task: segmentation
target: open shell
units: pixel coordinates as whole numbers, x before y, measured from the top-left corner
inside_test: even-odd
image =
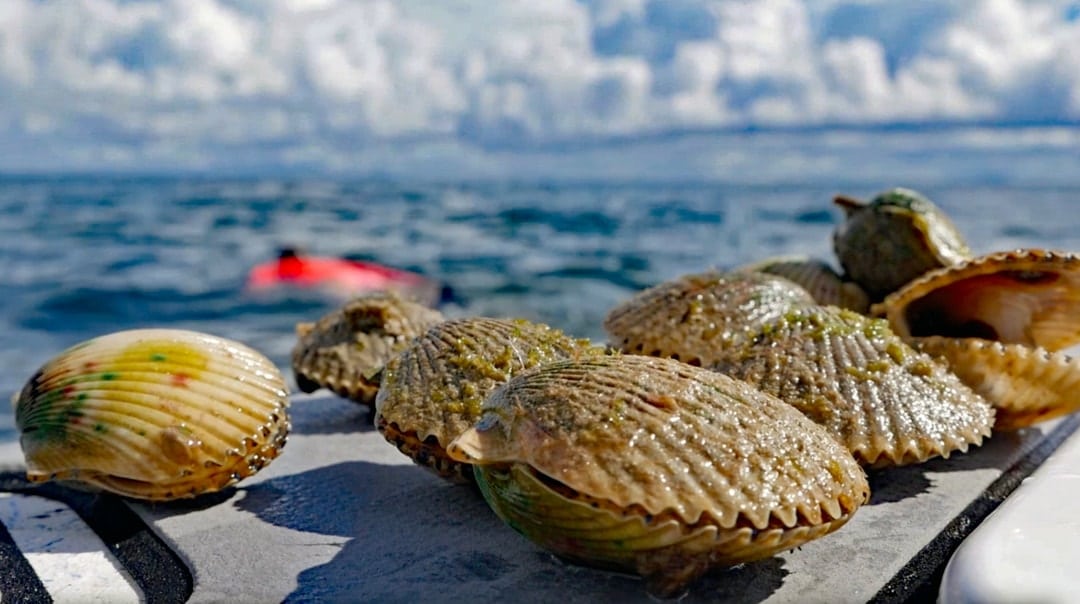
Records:
[[[931,272],[914,281],[873,307],[872,313],[886,317],[894,330],[904,338],[929,336],[972,337],[1044,348],[1053,352],[1080,343],[1080,258],[1074,254],[1031,249],[991,254],[951,267]]]
[[[387,361],[399,352],[415,337],[421,334],[430,326],[445,319],[440,312],[404,298],[392,291],[366,295],[352,300],[313,323],[301,323],[296,326],[298,340],[292,352],[292,366],[298,387],[302,392],[312,392],[324,387],[345,398],[371,406],[379,387],[378,374]]]
[[[771,274],[789,279],[804,288],[818,304],[836,306],[864,314],[869,311],[869,298],[859,285],[851,281],[844,280],[827,262],[803,256],[787,256],[771,258],[745,266],[740,269]]]
[[[715,369],[738,379],[742,379],[796,407],[844,443],[862,463],[874,467],[915,463],[980,444],[990,434],[995,415],[991,405],[930,356],[916,351],[891,332],[884,321],[837,308],[821,307],[796,311],[763,329],[756,338]]]
[[[579,362],[558,362],[517,377],[495,390],[485,402],[483,418],[449,445],[452,458],[476,464],[477,480],[488,503],[511,527],[545,548],[578,563],[639,573],[645,577],[650,592],[663,598],[675,595],[711,567],[760,559],[840,528],[869,496],[865,475],[851,455],[825,432],[783,402],[725,376],[669,359],[618,354]]]
[[[15,398],[15,414],[30,481],[57,479],[78,481],[130,497],[153,500],[181,498],[218,490],[255,473],[279,454],[289,429],[287,390],[281,373],[265,356],[237,342],[197,332],[168,329],[146,329],[119,332],[92,339],[66,350],[42,366]]]
[[[602,349],[590,345],[587,341],[572,338],[549,326],[520,319],[494,319],[481,317],[451,320],[432,326],[385,366],[382,385],[376,399],[376,427],[386,438],[417,463],[432,470],[438,475],[453,482],[468,482],[472,480],[471,469],[448,458],[444,447],[478,418],[484,397],[499,384],[524,371],[552,361],[603,354]]]
[[[604,325],[613,345],[625,352],[678,359],[693,365],[708,366],[722,360],[727,351],[739,344],[762,325],[769,323],[793,309],[816,304],[810,294],[790,280],[778,276],[746,271],[726,273],[712,271],[679,277],[640,292],[608,312]]]
[[[1061,352],[1049,352],[1043,349],[972,338],[955,339],[935,336],[915,339],[915,347],[944,362],[964,382],[996,407],[997,416],[994,426],[994,430],[1014,430],[1080,410],[1080,360]]]
[[[873,300],[879,300],[911,280],[931,270],[955,264],[970,257],[970,251],[963,237],[943,211],[922,195],[909,189],[897,188],[878,194],[872,201],[866,202],[844,196],[837,196],[833,201],[845,211],[845,221],[838,226],[833,235],[834,250],[848,278],[860,284]]]

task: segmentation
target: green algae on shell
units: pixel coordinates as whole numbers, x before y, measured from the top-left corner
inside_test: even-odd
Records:
[[[47,362],[33,375],[14,400],[16,423],[27,465],[27,479],[37,482],[53,479],[75,481],[133,498],[161,500],[184,498],[221,489],[257,472],[279,454],[290,428],[286,385],[278,369],[263,354],[237,342],[202,333],[171,329],[143,329],[112,333],[75,345]]]
[[[826,429],[850,449],[860,462],[872,467],[918,463],[937,456],[948,457],[953,451],[964,451],[989,436],[995,419],[992,406],[931,356],[914,350],[890,330],[886,322],[834,307],[818,307],[793,311],[779,321],[761,328],[758,335],[713,369],[744,380],[794,406]]]
[[[845,211],[845,219],[834,232],[833,243],[835,253],[848,278],[859,284],[875,302],[928,271],[962,262],[971,256],[970,249],[955,225],[939,207],[916,191],[895,187],[878,195],[868,203],[845,196],[837,196],[833,202]]]
[[[815,301],[807,291],[786,278],[757,272],[709,272],[685,275],[639,292],[610,311],[603,323],[613,345],[624,352],[678,359],[693,365],[708,366],[721,360],[728,351],[739,344],[759,327],[794,309],[814,305]]]
[[[494,390],[485,402],[482,418],[449,445],[450,456],[473,465],[479,486],[490,506],[509,526],[544,548],[577,563],[641,574],[652,595],[674,597],[710,568],[761,559],[826,534],[844,525],[869,495],[865,474],[850,453],[818,426],[781,401],[725,376],[670,359],[628,355],[552,363],[515,378]]]
[[[482,400],[492,389],[522,372],[549,362],[604,354],[603,350],[584,340],[572,338],[549,326],[520,319],[499,319],[477,317],[451,320],[432,326],[385,366],[380,389],[376,399],[376,426],[385,438],[420,465],[453,482],[472,481],[471,469],[446,457],[445,446],[479,417]]]
[[[291,362],[297,384],[301,391],[309,393],[324,387],[340,396],[369,406],[373,405],[379,386],[379,373],[384,364],[433,324],[445,319],[440,312],[405,298],[394,292],[378,292],[356,298],[322,317],[315,323],[301,323],[296,326],[298,340],[293,348]]]

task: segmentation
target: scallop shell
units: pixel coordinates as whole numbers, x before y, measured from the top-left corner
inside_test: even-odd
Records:
[[[1044,348],[1053,352],[1080,343],[1080,257],[1074,254],[1031,249],[991,254],[951,267],[931,272],[912,282],[871,309],[874,314],[885,316],[894,330],[904,338],[938,335],[950,337],[972,337]]]
[[[78,481],[129,497],[158,500],[188,497],[221,489],[257,472],[279,454],[290,428],[286,387],[280,372],[265,356],[237,342],[188,330],[146,329],[111,333],[74,346],[50,360],[28,381],[15,400],[15,415],[30,481],[57,479]]]
[[[890,331],[886,322],[837,308],[820,307],[796,311],[762,330],[760,335],[715,369],[746,382],[793,405],[844,443],[861,463],[874,467],[915,463],[977,445],[990,434],[994,419],[993,407],[930,356],[916,351]]]
[[[372,405],[379,387],[378,373],[389,360],[429,327],[445,319],[440,312],[406,299],[393,292],[381,292],[359,297],[321,318],[317,323],[302,323],[297,325],[298,340],[292,352],[292,366],[298,387],[302,392],[312,392],[324,387],[338,395],[366,405]]]
[[[937,337],[915,339],[916,347],[936,358],[943,360],[962,381],[993,404],[997,412],[994,430],[1014,430],[1080,410],[1080,361],[1062,352],[1049,352],[1043,349],[972,338],[960,339]]]
[[[774,320],[795,308],[814,305],[814,301],[808,292],[786,278],[755,272],[737,272],[725,273],[712,271],[683,276],[640,292],[611,310],[603,323],[613,345],[624,352],[672,358],[695,365],[708,366],[721,360],[728,350],[740,343],[760,326]]]
[[[851,281],[844,280],[827,262],[803,256],[786,256],[768,259],[742,267],[741,269],[776,275],[790,280],[807,290],[818,304],[836,306],[864,314],[868,312],[870,305],[869,298],[859,285]]]
[[[735,564],[767,557],[838,529],[869,498],[866,477],[851,455],[819,427],[779,400],[720,374],[669,359],[620,355],[550,364],[507,382],[487,398],[482,419],[450,444],[452,458],[474,464],[479,485],[490,506],[509,525],[539,545],[578,563],[640,573],[655,596],[670,597],[713,566]]]
[[[445,446],[478,418],[483,399],[493,388],[525,370],[556,360],[603,354],[602,350],[583,340],[574,339],[549,326],[518,319],[467,318],[448,321],[432,326],[386,365],[382,386],[376,399],[376,427],[386,438],[417,463],[430,469],[445,479],[460,483],[472,481],[471,469],[446,457]]]
[[[847,276],[861,286],[873,300],[879,300],[925,272],[958,263],[970,257],[970,251],[963,237],[944,212],[924,196],[910,189],[896,188],[880,194],[868,203],[845,196],[837,196],[833,201],[845,211],[845,221],[836,228],[833,238],[834,250]]]

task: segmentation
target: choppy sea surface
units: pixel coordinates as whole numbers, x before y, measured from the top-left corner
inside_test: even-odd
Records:
[[[1035,187],[969,186],[953,188],[897,181],[843,191],[820,187],[694,185],[676,186],[451,184],[414,186],[390,182],[329,182],[311,181],[0,177],[0,395],[10,398],[42,363],[68,346],[94,336],[125,329],[159,326],[193,329],[239,340],[265,353],[289,375],[288,356],[295,339],[294,323],[315,320],[343,301],[297,290],[255,296],[242,287],[250,267],[273,258],[279,245],[298,245],[311,253],[370,260],[423,273],[452,287],[456,299],[443,309],[449,315],[515,316],[545,322],[578,336],[603,340],[602,318],[610,307],[640,289],[690,271],[733,266],[777,254],[802,254],[833,260],[830,237],[841,215],[830,202],[836,192],[865,197],[894,185],[912,186],[927,195],[949,213],[977,253],[1031,246],[1080,251],[1080,176],[1074,186]],[[10,404],[0,404],[0,444],[16,439]]]

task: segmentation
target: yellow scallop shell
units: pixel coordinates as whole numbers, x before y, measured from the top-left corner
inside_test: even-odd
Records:
[[[745,266],[740,269],[771,274],[789,279],[804,288],[818,304],[836,306],[866,314],[870,306],[869,297],[859,285],[851,281],[845,280],[825,261],[802,256],[784,256],[767,259]]]
[[[557,361],[517,377],[495,389],[485,402],[482,418],[449,445],[450,456],[475,465],[475,475],[487,502],[505,522],[541,546],[578,563],[642,574],[652,594],[671,598],[711,567],[761,559],[841,527],[870,495],[864,472],[845,448],[789,405],[726,376],[669,359],[627,354],[576,361]]]
[[[549,326],[520,319],[498,319],[476,317],[450,320],[432,326],[385,366],[382,385],[376,398],[376,428],[391,442],[420,465],[453,482],[469,482],[473,476],[469,468],[448,458],[445,453],[445,446],[479,417],[482,400],[493,388],[522,372],[548,362],[581,356],[602,354],[602,350],[582,340],[572,338]]]
[[[301,323],[296,326],[298,338],[292,352],[292,366],[298,387],[302,392],[312,392],[324,387],[340,396],[369,406],[373,405],[379,386],[378,373],[387,362],[430,326],[445,319],[440,312],[405,298],[394,292],[379,292],[356,298],[324,316],[317,323]]]
[[[290,428],[287,392],[282,374],[265,356],[238,342],[198,332],[169,329],[144,329],[118,332],[88,340],[59,354],[40,368],[15,398],[15,415],[30,481],[73,480],[130,497],[153,500],[182,498],[219,490],[257,472],[279,454]]]

